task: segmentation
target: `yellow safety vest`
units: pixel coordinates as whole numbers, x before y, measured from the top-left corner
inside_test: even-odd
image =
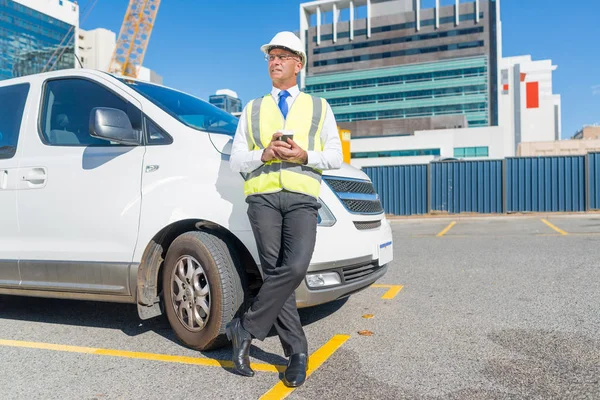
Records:
[[[247,139],[250,150],[260,150],[268,147],[272,139],[273,134],[283,129],[294,131],[293,140],[303,149],[307,151],[323,151],[320,137],[326,113],[326,104],[324,99],[312,96],[301,92],[291,106],[285,120],[274,100],[270,94],[252,101],[246,107],[248,126]],[[272,193],[284,190],[305,194],[318,198],[320,191],[322,171],[305,165],[275,160],[271,160],[247,175],[244,187],[245,196],[256,194]]]

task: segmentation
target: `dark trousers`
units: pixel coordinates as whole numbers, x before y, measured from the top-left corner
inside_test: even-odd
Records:
[[[263,284],[257,296],[242,320],[242,326],[257,339],[264,340],[274,324],[278,334],[286,357],[296,353],[308,353],[307,342],[296,307],[295,290],[304,279],[312,257],[316,239],[317,216],[320,205],[316,199],[306,195],[284,191],[276,193],[247,196],[248,205],[248,215],[256,241],[263,273]]]

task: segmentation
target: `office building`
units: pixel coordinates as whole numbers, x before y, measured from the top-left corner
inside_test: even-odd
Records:
[[[0,0],[0,79],[5,79],[53,70],[77,67],[75,52],[77,44],[77,33],[79,17],[79,8],[76,2],[64,0]]]
[[[230,113],[237,116],[241,114],[243,108],[242,105],[242,101],[238,97],[237,92],[227,89],[221,89],[216,91],[216,94],[209,96],[209,102],[217,107]]]
[[[305,91],[327,99],[331,105],[339,125],[352,132],[351,150],[353,166],[424,163],[445,158],[454,158],[470,160],[511,157],[517,155],[519,143],[556,140],[561,137],[561,97],[553,93],[552,80],[555,67],[550,60],[533,61],[530,56],[503,58],[500,0],[448,1],[432,0],[428,2],[434,8],[423,8],[420,0],[320,0],[301,4],[299,36],[305,45],[308,61],[299,81]]]
[[[418,130],[469,127],[498,126],[497,81],[498,61],[501,56],[499,1],[476,0],[440,7],[438,0],[436,8],[422,9],[420,0],[320,0],[302,4],[300,8],[300,37],[307,51],[308,62],[301,78],[301,85],[305,91],[325,98],[329,101],[340,125],[361,136],[411,134]]]

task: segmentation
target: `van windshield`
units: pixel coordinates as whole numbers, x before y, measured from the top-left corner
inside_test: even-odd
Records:
[[[162,109],[186,125],[198,130],[214,133],[225,134],[234,137],[239,119],[234,116],[198,98],[169,88],[147,83],[118,78],[124,83],[142,95]]]

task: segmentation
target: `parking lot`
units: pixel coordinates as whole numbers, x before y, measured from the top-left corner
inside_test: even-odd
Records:
[[[377,284],[344,300],[300,311],[311,349],[310,376],[305,385],[295,390],[284,388],[279,375],[285,362],[277,336],[272,336],[263,342],[254,341],[251,355],[257,375],[246,379],[230,372],[230,348],[202,354],[179,345],[164,317],[140,322],[135,306],[128,305],[0,296],[0,390],[2,399],[24,398],[65,399],[262,398],[317,399],[443,399],[600,398],[600,214],[554,216],[453,217],[392,220],[395,258],[387,274]]]

